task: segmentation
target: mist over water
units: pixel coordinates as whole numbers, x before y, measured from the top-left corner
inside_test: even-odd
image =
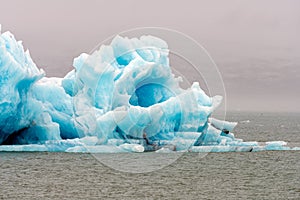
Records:
[[[153,26],[174,29],[190,36],[205,47],[217,64],[223,77],[226,88],[228,101],[228,109],[238,111],[271,111],[300,112],[300,95],[298,86],[300,85],[300,37],[300,15],[299,8],[300,1],[294,0],[256,0],[238,1],[234,0],[224,1],[193,0],[188,2],[180,1],[176,2],[169,0],[163,2],[156,0],[145,2],[93,1],[63,1],[56,0],[44,2],[33,0],[24,1],[11,0],[1,4],[6,7],[0,13],[2,31],[10,30],[30,51],[33,59],[39,67],[44,68],[48,76],[63,76],[72,69],[73,58],[84,52],[90,52],[96,45],[109,37],[122,31],[138,27]]]
[[[256,141],[260,142],[273,141],[286,141],[289,145],[294,146],[300,143],[300,123],[299,125],[300,117],[300,113],[273,113],[259,112],[261,113],[253,112],[228,112],[226,119],[230,121],[235,121],[239,122],[239,123],[234,131],[236,137],[241,138],[245,141]]]

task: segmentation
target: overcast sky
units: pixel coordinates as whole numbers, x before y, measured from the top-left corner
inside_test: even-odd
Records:
[[[48,76],[63,76],[72,69],[72,60],[82,52],[89,52],[100,42],[112,35],[124,30],[139,27],[150,26],[170,28],[187,34],[203,45],[210,54],[218,66],[224,79],[227,96],[227,103],[229,110],[274,111],[300,111],[300,1],[296,0],[210,0],[202,1],[196,0],[192,1],[156,0],[147,1],[135,0],[111,0],[107,1],[85,0],[53,0],[49,1],[31,0],[21,1],[9,0],[1,1],[0,20],[2,26],[2,32],[9,30],[30,50],[33,59],[39,67],[44,69]]]

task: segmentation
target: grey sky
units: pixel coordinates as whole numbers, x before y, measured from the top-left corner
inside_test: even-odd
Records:
[[[11,0],[1,1],[0,22],[2,26],[2,32],[8,30],[14,33],[17,39],[22,40],[25,47],[29,48],[32,57],[39,67],[44,68],[48,76],[62,76],[72,69],[72,60],[82,52],[89,52],[100,42],[112,35],[124,30],[138,27],[149,26],[164,27],[177,30],[191,36],[206,48],[217,64],[223,76],[227,93],[227,102],[229,110],[276,111],[300,111],[300,38],[300,1],[296,0],[229,0],[225,1],[219,0],[194,1],[154,0],[149,1],[127,0],[122,1],[70,0],[61,1],[57,0],[47,1],[32,0],[20,1]]]

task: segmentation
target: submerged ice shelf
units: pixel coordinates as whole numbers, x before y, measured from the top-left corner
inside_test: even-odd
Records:
[[[277,150],[299,150],[299,148],[288,148],[284,142],[271,142],[261,146],[256,142],[244,142],[240,139],[235,138],[232,132],[237,123],[221,121],[210,117],[212,113],[221,102],[222,96],[208,97],[196,81],[189,89],[182,89],[179,84],[182,79],[174,75],[169,64],[169,54],[167,42],[152,36],[144,36],[130,39],[118,36],[113,39],[109,46],[102,45],[99,50],[90,55],[84,53],[74,60],[73,65],[75,69],[70,72],[63,78],[46,78],[43,70],[38,69],[32,60],[28,51],[24,51],[22,43],[17,41],[11,33],[5,32],[0,35],[0,151],[50,151],[73,152],[138,152],[151,151],[164,152],[175,151],[211,152],[246,151]]]

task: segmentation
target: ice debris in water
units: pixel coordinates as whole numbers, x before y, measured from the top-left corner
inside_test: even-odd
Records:
[[[255,142],[244,142],[240,139],[236,139],[232,131],[237,124],[210,118],[211,114],[221,102],[222,97],[218,96],[212,97],[207,96],[196,81],[189,89],[182,89],[179,84],[182,79],[174,75],[169,64],[168,51],[168,46],[166,42],[153,36],[143,36],[138,39],[116,36],[109,46],[102,45],[99,50],[90,55],[84,53],[74,60],[74,69],[63,78],[46,78],[43,70],[39,69],[32,60],[28,50],[24,51],[22,43],[16,40],[10,32],[0,34],[0,151],[52,151],[75,152],[134,152],[155,151],[160,152],[181,151],[208,152],[276,150],[284,150],[291,149],[282,142],[272,142],[262,146]]]

